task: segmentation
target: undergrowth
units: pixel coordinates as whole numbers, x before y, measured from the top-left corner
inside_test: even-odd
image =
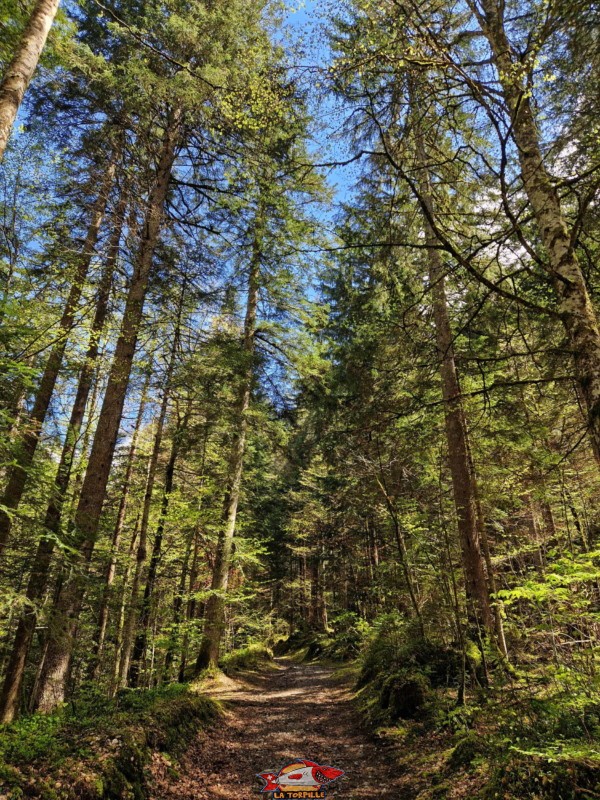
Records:
[[[600,680],[574,669],[544,666],[543,672],[532,667],[504,670],[491,652],[478,653],[478,648],[468,645],[463,677],[460,650],[451,644],[423,640],[403,619],[388,614],[374,625],[358,658],[359,676],[356,685],[356,700],[366,724],[383,737],[402,745],[398,749],[399,766],[405,768],[408,794],[416,800],[430,800],[446,797],[486,800],[570,800],[587,797],[600,797]],[[481,679],[481,659],[487,663],[488,686]],[[467,684],[462,704],[458,702],[462,680]]]
[[[124,690],[112,702],[88,686],[80,698],[51,715],[32,715],[0,729],[0,797],[17,800],[25,796],[47,800],[99,800],[103,798],[134,798],[141,800],[148,796],[147,767],[153,752],[164,752],[176,757],[184,751],[192,735],[215,719],[219,713],[219,704],[184,685],[175,684],[152,690]]]
[[[342,612],[331,619],[329,631],[325,632],[314,632],[307,628],[300,628],[289,637],[276,643],[274,650],[276,655],[295,654],[300,654],[304,660],[328,660],[342,662],[354,660],[358,657],[362,650],[370,630],[369,624],[353,612]]]
[[[234,650],[222,656],[219,662],[219,666],[225,674],[230,675],[241,670],[256,669],[273,658],[273,653],[269,648],[262,644],[251,644],[246,647]]]

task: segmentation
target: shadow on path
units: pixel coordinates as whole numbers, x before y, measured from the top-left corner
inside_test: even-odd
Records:
[[[232,681],[210,694],[226,701],[230,711],[215,727],[198,735],[174,771],[162,757],[157,757],[154,766],[154,800],[251,800],[259,797],[262,783],[255,773],[278,770],[298,757],[343,769],[346,775],[328,790],[328,797],[350,800],[364,800],[371,798],[397,800],[401,797],[400,778],[390,749],[360,729],[360,722],[347,689],[333,680],[331,670],[316,664],[295,664],[280,659],[273,670],[244,676],[242,685]]]

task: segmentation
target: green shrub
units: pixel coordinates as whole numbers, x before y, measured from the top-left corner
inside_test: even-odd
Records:
[[[527,705],[527,712],[528,728],[535,730],[537,741],[547,741],[553,739],[581,739],[598,738],[600,734],[600,703],[592,701],[575,693],[571,695],[557,695],[544,698],[532,698]]]
[[[370,630],[369,624],[354,612],[343,612],[332,619],[332,631],[329,637],[329,641],[323,646],[323,654],[328,658],[338,661],[346,661],[354,659],[360,654]]]
[[[163,702],[168,702],[183,697],[189,698],[190,694],[190,688],[185,684],[180,684],[170,684],[157,688],[148,690],[134,689],[122,689],[118,694],[116,698],[116,706],[121,711],[133,712],[137,713],[149,710]]]
[[[327,634],[317,634],[308,642],[304,658],[304,660],[311,661],[323,658],[335,658],[332,654],[335,648],[335,643],[333,638]]]
[[[402,618],[395,615],[386,615],[379,619],[374,627],[374,633],[363,655],[361,671],[357,686],[361,688],[371,682],[381,682],[386,676],[405,668],[413,668],[427,676],[433,687],[452,686],[457,685],[461,675],[461,659],[458,651],[448,646],[423,639],[419,632]]]
[[[387,677],[382,685],[379,702],[382,709],[387,710],[390,721],[395,722],[401,719],[416,719],[422,716],[433,699],[430,681],[423,673],[413,670],[402,670]]]
[[[346,661],[354,659],[360,654],[370,630],[369,624],[354,612],[343,612],[332,618],[330,631],[323,633],[316,633],[302,626],[286,639],[278,641],[274,647],[274,654],[283,655],[304,650],[304,660],[311,660],[324,658],[336,661]]]
[[[271,650],[262,644],[251,644],[246,647],[232,651],[224,655],[220,660],[219,665],[225,674],[230,674],[240,670],[256,668],[266,661],[272,660],[273,654]]]
[[[0,795],[11,800],[19,800],[24,794],[45,800],[100,800],[106,798],[135,798],[141,800],[150,794],[144,772],[154,750],[177,755],[184,751],[194,734],[217,717],[220,708],[216,702],[182,685],[170,685],[152,690],[124,690],[111,702],[94,690],[82,691],[73,702],[52,715],[33,715],[4,727],[0,733]]]
[[[566,759],[553,762],[541,757],[513,755],[498,765],[492,778],[482,792],[482,800],[580,800],[584,797],[596,797],[600,791],[600,761],[595,762],[585,759]]]
[[[481,737],[473,732],[469,732],[459,740],[448,758],[448,766],[452,769],[459,769],[462,767],[468,767],[473,761],[476,758],[484,753],[486,748]]]
[[[65,725],[64,713],[59,712],[49,716],[37,715],[21,719],[11,725],[4,728],[0,737],[0,764],[15,766],[32,763],[41,757],[47,756],[54,760],[61,756],[65,750],[65,743],[63,737]]]
[[[279,640],[274,647],[273,651],[276,656],[281,656],[298,651],[306,647],[315,636],[306,627],[300,627],[293,632],[290,636]]]

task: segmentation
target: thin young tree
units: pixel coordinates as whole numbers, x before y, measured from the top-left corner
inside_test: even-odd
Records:
[[[110,159],[102,180],[99,192],[91,210],[91,219],[81,253],[78,257],[69,293],[58,326],[57,340],[50,353],[39,384],[30,416],[30,425],[18,443],[15,463],[9,473],[5,490],[0,505],[0,556],[2,556],[9,538],[14,514],[18,507],[25,490],[30,468],[32,464],[62,365],[69,336],[75,326],[79,304],[93,259],[96,254],[96,246],[112,188],[114,183],[117,166],[117,155],[115,151]]]
[[[129,682],[131,686],[137,686],[145,659],[152,606],[163,548],[163,542],[168,515],[171,496],[174,488],[175,470],[183,439],[189,423],[190,409],[188,403],[188,407],[183,415],[178,414],[176,426],[172,436],[171,448],[165,469],[163,490],[158,521],[138,620],[136,628],[138,632],[134,643],[129,670]]]
[[[254,225],[253,240],[246,287],[246,305],[242,343],[242,365],[233,425],[234,429],[232,446],[230,450],[227,481],[228,485],[224,500],[222,522],[217,544],[211,584],[211,593],[206,603],[203,636],[196,663],[196,669],[201,670],[217,663],[225,624],[226,600],[225,595],[228,586],[236,527],[236,522],[241,490],[251,396],[255,377],[255,362],[257,314],[263,251],[266,208],[260,199]]]
[[[91,673],[93,678],[98,678],[101,671],[108,623],[111,594],[116,576],[119,557],[119,550],[124,529],[134,472],[139,446],[139,438],[147,407],[151,370],[147,369],[126,461],[126,465],[115,525],[112,533],[110,556],[104,578],[104,585],[98,613],[98,619],[94,641],[94,656]]]
[[[154,433],[152,449],[147,469],[144,495],[137,534],[137,541],[130,592],[130,598],[123,622],[115,669],[115,685],[120,688],[127,684],[128,679],[137,681],[137,663],[134,672],[134,677],[130,678],[130,668],[139,611],[139,595],[147,554],[148,531],[158,464],[160,456],[168,410],[171,400],[172,382],[178,343],[172,346],[162,388],[162,396]]]
[[[73,463],[93,383],[100,346],[100,340],[108,313],[109,300],[118,259],[127,198],[125,193],[121,199],[115,212],[114,229],[110,238],[105,263],[99,283],[95,312],[91,327],[86,357],[81,371],[55,479],[54,486],[46,512],[43,531],[34,557],[26,593],[27,606],[18,624],[0,698],[0,721],[11,722],[17,712],[27,657],[37,619],[37,605],[43,596],[47,586],[51,562],[57,540],[60,534],[62,511],[71,476]]]

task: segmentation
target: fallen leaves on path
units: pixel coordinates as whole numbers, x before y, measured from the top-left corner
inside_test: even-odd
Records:
[[[348,690],[333,679],[331,671],[320,665],[279,662],[274,670],[244,677],[244,683],[227,684],[214,693],[227,701],[229,711],[212,729],[200,733],[178,765],[171,765],[166,757],[156,756],[153,767],[153,800],[257,800],[262,784],[255,774],[267,771],[278,772],[281,767],[298,758],[307,759],[344,770],[346,776],[328,789],[328,796],[357,800],[373,799],[398,800],[402,795],[400,770],[388,747],[361,730],[360,721]]]

